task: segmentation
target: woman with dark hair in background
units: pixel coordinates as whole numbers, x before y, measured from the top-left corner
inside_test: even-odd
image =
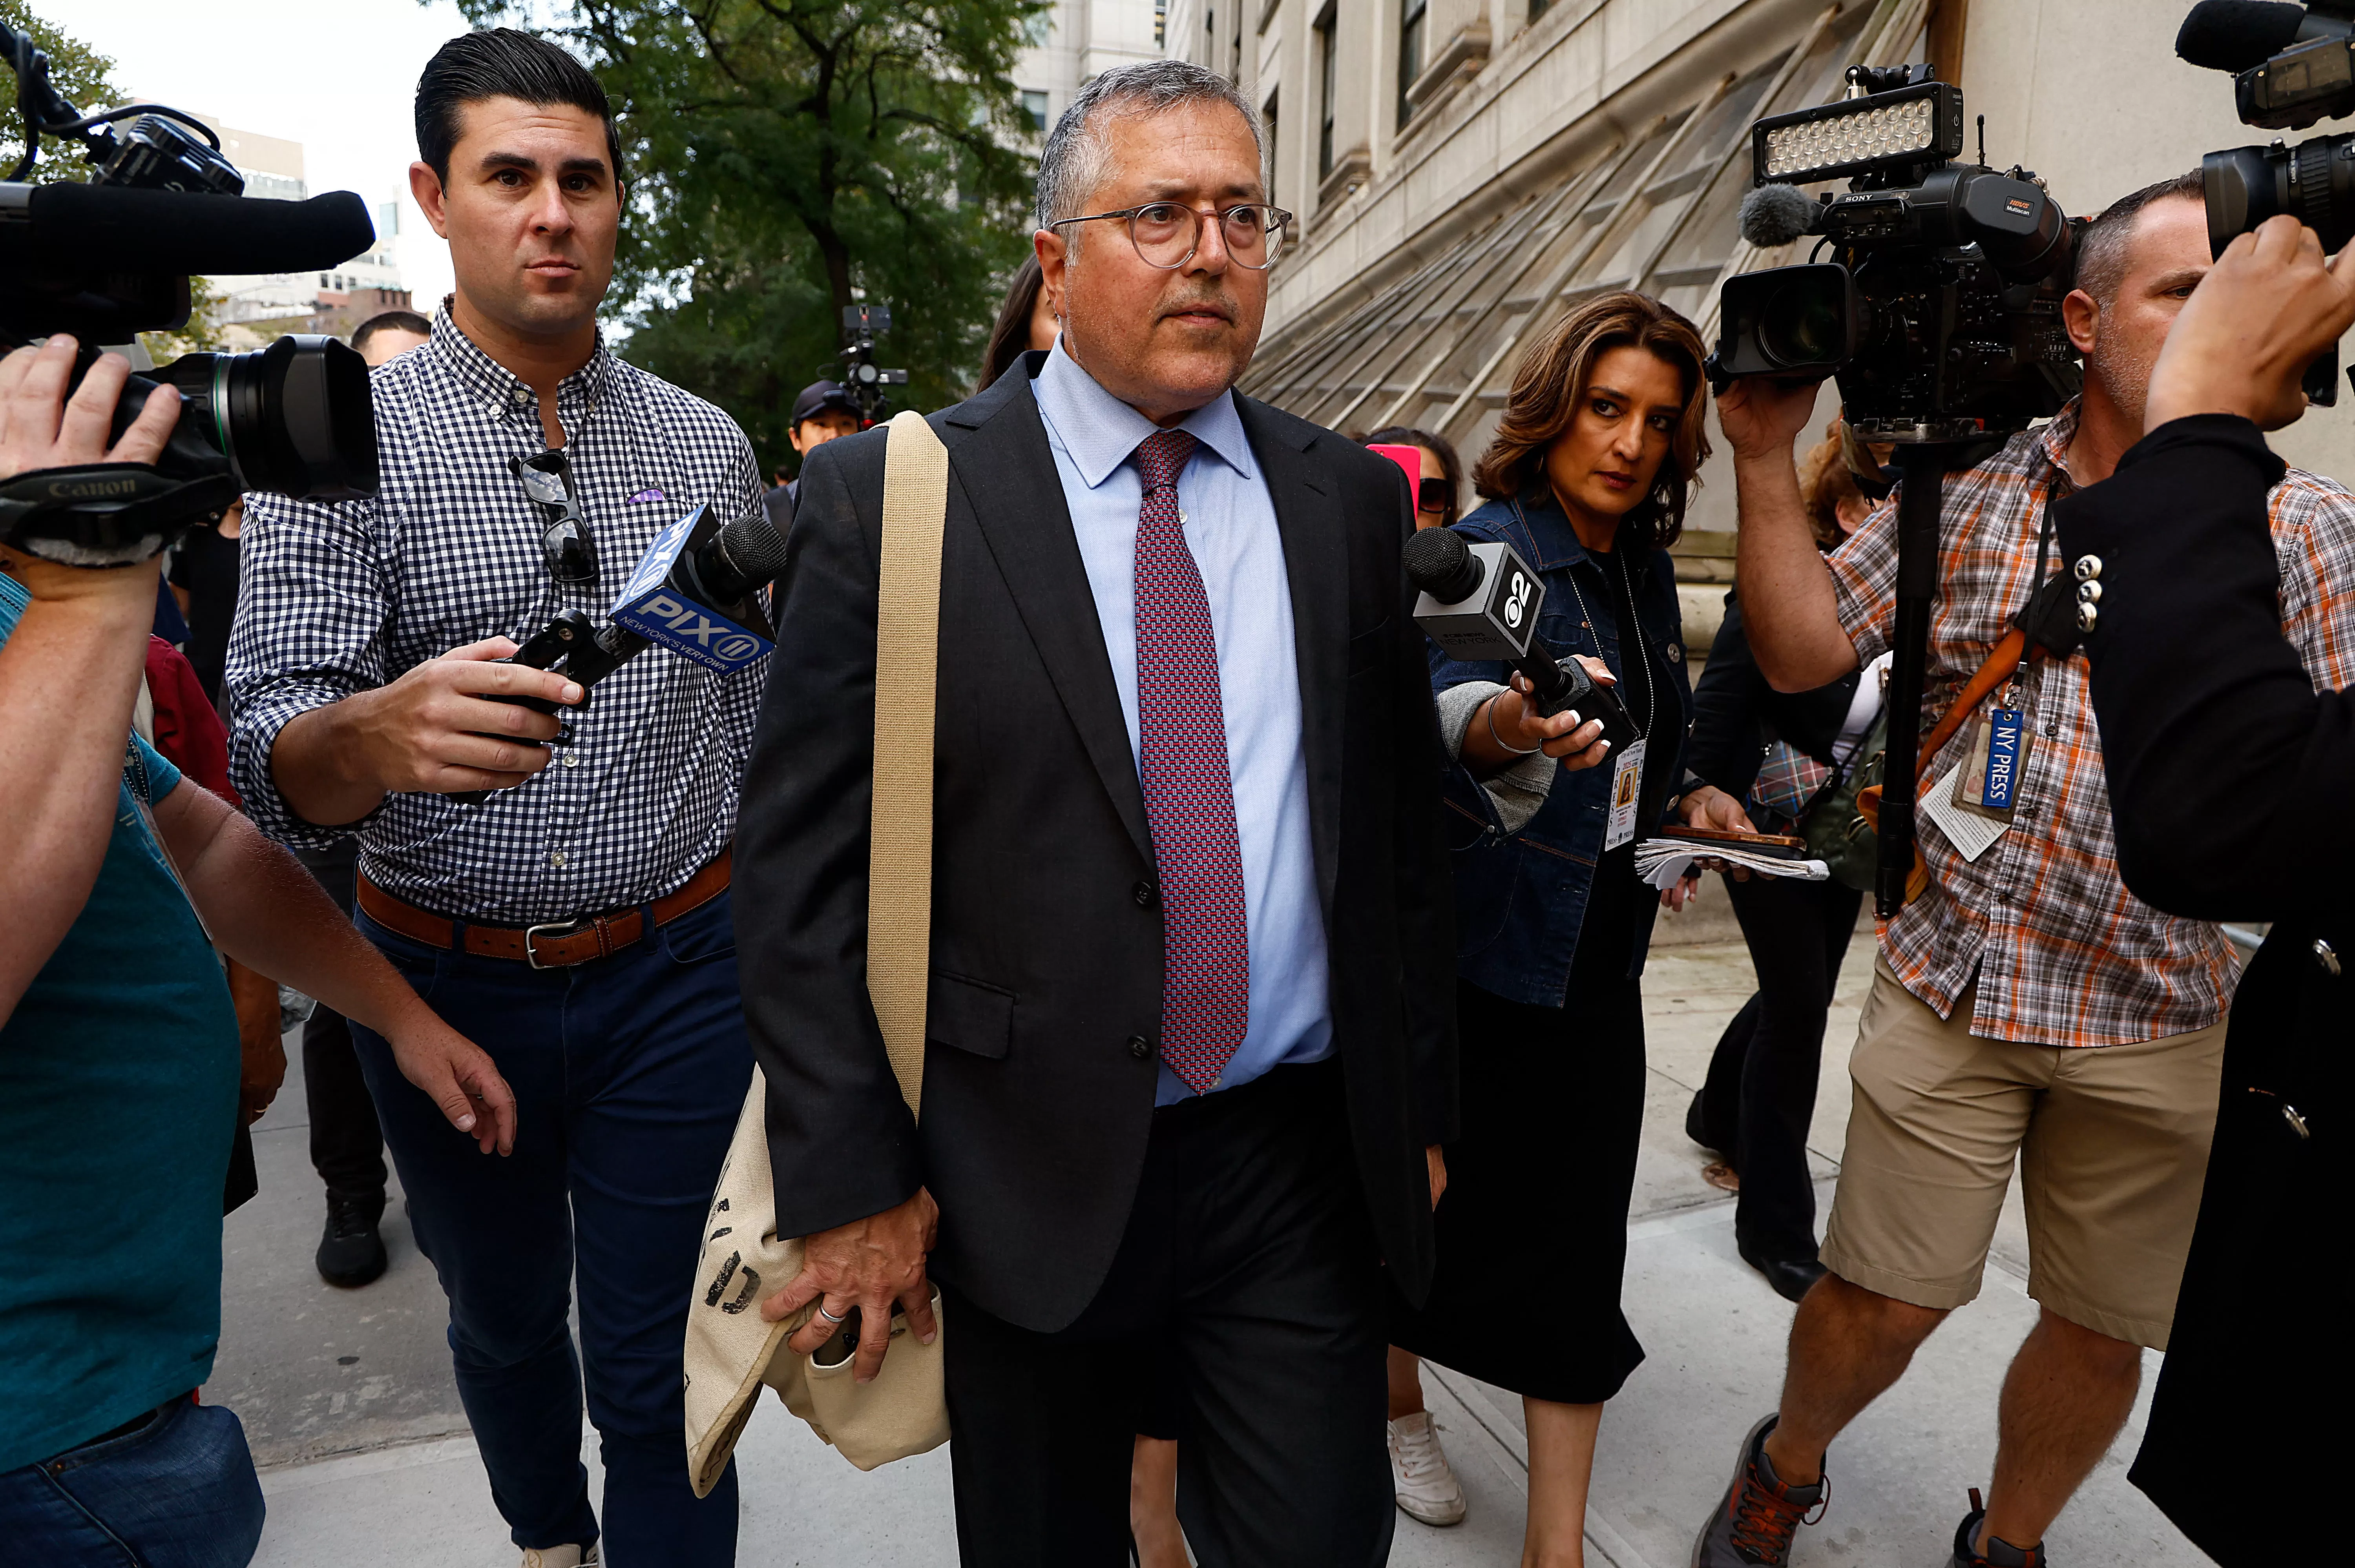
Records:
[[[1453,446],[1442,435],[1410,427],[1391,426],[1356,439],[1361,446],[1389,445],[1414,447],[1422,456],[1416,493],[1415,524],[1418,530],[1436,526],[1451,526],[1458,520],[1462,464]]]
[[[1824,883],[1765,878],[1726,882],[1760,986],[1722,1034],[1685,1123],[1693,1141],[1729,1157],[1739,1181],[1735,1230],[1739,1253],[1784,1298],[1796,1301],[1820,1276],[1806,1140],[1817,1096],[1827,1014],[1870,875],[1868,857],[1852,855]],[[1686,797],[1722,821],[1814,837],[1822,813],[1852,817],[1853,773],[1877,754],[1884,659],[1825,687],[1799,694],[1775,693],[1760,671],[1746,639],[1738,596],[1729,591],[1723,620],[1695,694],[1696,720],[1689,750]],[[1843,428],[1837,420],[1800,463],[1800,490],[1819,548],[1829,553],[1863,522],[1872,508],[1843,458]]]
[[[1043,287],[1040,265],[1035,255],[1027,258],[1015,274],[996,321],[986,352],[983,373],[974,390],[976,396],[997,379],[1027,351],[1051,349],[1060,326],[1049,291]]]
[[[1536,630],[1549,657],[1577,655],[1598,680],[1613,680],[1641,738],[1614,753],[1594,723],[1538,715],[1503,664],[1432,658],[1443,736],[1455,761],[1446,793],[1457,905],[1462,1137],[1444,1150],[1450,1181],[1436,1210],[1438,1275],[1424,1308],[1394,1307],[1391,1446],[1401,1509],[1435,1523],[1463,1517],[1462,1497],[1431,1434],[1412,1356],[1423,1356],[1523,1394],[1529,1443],[1529,1507],[1522,1562],[1532,1568],[1582,1565],[1584,1510],[1602,1408],[1643,1357],[1619,1303],[1646,1079],[1640,977],[1657,904],[1634,870],[1635,843],[1663,819],[1679,779],[1689,705],[1679,610],[1668,554],[1707,449],[1702,342],[1686,319],[1650,297],[1618,291],[1582,302],[1530,345],[1474,483],[1487,502],[1456,526],[1470,540],[1508,542],[1538,570],[1547,588]],[[1690,880],[1666,894],[1680,906]]]

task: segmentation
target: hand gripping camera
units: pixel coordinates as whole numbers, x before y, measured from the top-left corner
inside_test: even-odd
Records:
[[[375,234],[362,198],[344,191],[297,203],[243,198],[243,179],[218,152],[215,134],[191,115],[154,104],[81,115],[49,83],[48,58],[27,38],[0,23],[0,54],[16,74],[25,154],[0,189],[0,344],[13,345],[67,332],[80,343],[76,385],[104,345],[184,325],[191,312],[189,275],[308,270],[336,265],[368,249]],[[329,336],[287,336],[250,355],[193,354],[128,382],[118,402],[114,430],[119,437],[159,383],[176,387],[185,403],[166,448],[154,466],[111,464],[28,472],[0,482],[0,543],[48,559],[87,567],[123,565],[154,556],[186,528],[219,514],[246,489],[327,501],[374,495],[378,477],[367,366],[356,352]],[[77,140],[96,171],[88,184],[27,185],[43,134]]]

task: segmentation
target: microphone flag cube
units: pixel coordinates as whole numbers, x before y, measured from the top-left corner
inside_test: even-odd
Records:
[[[1465,572],[1471,585],[1456,601],[1442,602],[1427,590],[1419,595],[1413,616],[1425,633],[1454,658],[1465,661],[1514,660],[1528,654],[1545,596],[1544,583],[1509,546],[1495,541],[1471,544],[1468,555],[1477,572]]]
[[[684,564],[719,531],[720,524],[707,505],[699,504],[663,529],[643,556],[612,607],[611,619],[616,624],[718,673],[729,673],[747,667],[773,651],[773,641],[696,599],[682,584],[692,579]]]

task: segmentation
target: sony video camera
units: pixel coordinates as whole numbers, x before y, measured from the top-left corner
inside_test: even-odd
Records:
[[[882,368],[874,364],[875,334],[890,329],[891,318],[888,305],[858,303],[844,307],[841,313],[845,336],[843,385],[858,406],[863,428],[876,424],[886,401],[883,387],[907,385],[909,373],[903,368]]]
[[[1959,88],[1930,79],[1928,65],[1850,68],[1842,101],[1763,119],[1753,125],[1754,187],[1741,207],[1743,236],[1763,249],[1817,234],[1833,260],[1733,276],[1722,287],[1721,338],[1706,366],[1715,387],[1749,375],[1810,382],[1836,375],[1849,425],[1870,442],[1958,443],[2000,437],[2057,412],[2080,387],[2078,357],[2062,323],[2076,229],[2031,174],[1962,163],[1965,111]],[[1797,185],[1846,178],[1849,189],[1810,199]]]
[[[152,104],[82,115],[49,82],[48,58],[27,37],[0,23],[0,54],[15,73],[25,144],[22,158],[0,187],[0,347],[69,333],[81,345],[74,382],[97,360],[101,345],[130,344],[140,332],[176,330],[191,314],[190,275],[297,271],[334,266],[370,248],[376,236],[363,201],[344,191],[297,203],[244,198],[242,178],[219,153],[216,134],[190,114]],[[50,560],[92,567],[149,559],[189,526],[219,514],[246,489],[327,501],[374,495],[378,477],[367,366],[356,352],[330,336],[287,336],[253,354],[192,354],[127,383],[118,401],[114,432],[124,429],[159,383],[176,387],[184,400],[177,425],[157,463],[45,470],[0,482],[0,543]],[[27,184],[42,135],[77,141],[95,170],[88,183]]]

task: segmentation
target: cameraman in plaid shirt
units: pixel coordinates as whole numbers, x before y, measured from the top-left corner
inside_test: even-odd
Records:
[[[1727,1495],[1696,1544],[1696,1568],[1783,1564],[1796,1527],[1826,1500],[1826,1453],[1834,1436],[1894,1381],[1946,1313],[1975,1298],[2014,1162],[2022,1172],[2038,1320],[2012,1363],[2000,1402],[1998,1450],[1986,1500],[1955,1531],[1955,1568],[2042,1568],[2042,1534],[2124,1425],[2138,1387],[2142,1347],[2164,1350],[2207,1165],[2235,955],[2217,926],[2158,914],[2122,884],[2083,656],[2037,660],[2009,702],[2027,717],[2012,822],[1974,858],[1921,817],[1929,889],[1887,923],[1851,1065],[1855,1106],[1821,1259],[1829,1271],[1798,1307],[1780,1407],[1750,1432]],[[1923,730],[1946,713],[2033,592],[2046,501],[2104,480],[2141,433],[2149,372],[2177,312],[2210,265],[2200,177],[2196,172],[2121,198],[2082,236],[2064,320],[2087,365],[2083,397],[1976,467],[1947,476]],[[1742,597],[1757,660],[1777,688],[1800,691],[1836,678],[1890,646],[1898,553],[1892,501],[1828,560],[1817,554],[1800,508],[1790,450],[1816,394],[1742,380],[1719,404],[1738,471]],[[2270,495],[2284,629],[2319,686],[2355,681],[2355,497],[2329,482],[2292,469]],[[1922,773],[1926,795],[1972,759],[1975,713]]]
[[[624,665],[563,721],[487,697],[521,694],[579,705],[582,689],[553,673],[494,662],[567,609],[602,613],[660,527],[699,503],[731,519],[759,504],[758,477],[745,437],[725,415],[608,353],[595,321],[612,270],[621,207],[617,143],[603,91],[555,45],[501,29],[454,38],[428,64],[417,93],[416,199],[450,244],[457,284],[423,344],[372,373],[383,487],[375,500],[324,507],[255,497],[244,537],[243,606],[230,648],[234,778],[264,830],[306,850],[358,836],[357,925],[439,1012],[489,1048],[518,1100],[514,1156],[497,1163],[459,1159],[432,1104],[401,1080],[381,1038],[351,1030],[425,1252],[449,1297],[455,1376],[499,1507],[529,1568],[597,1562],[599,1529],[580,1454],[582,1387],[603,1447],[606,1529],[624,1563],[732,1563],[738,1511],[732,1470],[707,1500],[693,1497],[681,1434],[683,1330],[702,1221],[751,1075],[727,887],[739,784],[762,690],[761,666],[722,677],[657,650]],[[567,1323],[577,1269],[581,1357]]]

